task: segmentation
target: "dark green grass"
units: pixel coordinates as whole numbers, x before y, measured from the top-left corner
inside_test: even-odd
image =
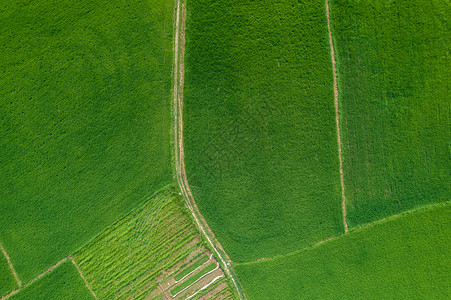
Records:
[[[451,205],[443,206],[404,215],[366,228],[360,229],[315,247],[303,250],[275,259],[270,259],[255,263],[240,264],[235,267],[249,299],[448,299],[451,292],[451,283],[449,275],[451,271],[451,256],[449,255],[451,247],[449,220]]]
[[[200,266],[209,260],[209,257],[206,255],[204,255],[198,259],[188,267],[184,269],[173,278],[177,281],[181,279],[188,274],[193,271]]]
[[[0,231],[1,241],[7,248],[20,278],[26,282],[75,250],[104,228],[150,197],[157,190],[171,181],[170,112],[173,1],[160,0],[152,1],[87,0],[77,1],[58,0],[20,1],[1,1],[0,10]]]
[[[187,257],[197,246],[192,240],[200,237],[184,205],[183,199],[176,192],[175,187],[170,186],[127,216],[104,231],[89,244],[81,249],[75,256],[77,262],[83,273],[100,299],[132,298],[139,299],[144,298],[156,288],[163,270],[172,270],[175,264]]]
[[[17,283],[9,267],[6,259],[0,251],[0,297],[17,288]]]
[[[68,260],[67,260],[51,272],[22,290],[8,299],[12,300],[81,300],[94,299],[94,298],[77,271],[74,265]]]
[[[206,266],[201,269],[200,271],[193,275],[189,277],[179,285],[170,291],[172,295],[175,295],[198,280],[200,278],[217,267],[217,264],[212,263],[212,264]]]
[[[294,0],[268,1],[263,4],[257,1],[222,1],[187,1],[187,13],[184,108],[185,157],[188,179],[199,208],[232,260],[241,261],[286,252],[342,232],[341,202],[333,91],[333,82],[324,1],[308,2]]]
[[[332,0],[332,28],[337,52],[340,94],[341,120],[344,156],[344,168],[349,224],[353,226],[375,220],[430,203],[449,201],[451,157],[449,145],[451,122],[451,103],[449,93],[451,78],[451,63],[449,37],[451,33],[449,24],[451,8],[449,2],[440,0],[426,1],[366,1]]]

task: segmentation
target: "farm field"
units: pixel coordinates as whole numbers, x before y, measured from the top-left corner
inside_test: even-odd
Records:
[[[18,293],[13,295],[7,299],[14,300],[26,300],[47,299],[70,300],[93,300],[95,299],[88,289],[72,263],[68,259],[50,273],[46,275],[34,283],[24,288]]]
[[[6,294],[10,291],[13,290],[18,287],[18,285],[8,265],[7,261],[4,257],[0,252],[0,295],[2,295]]]
[[[451,270],[451,259],[448,252],[451,248],[449,218],[451,211],[450,204],[404,215],[360,229],[314,247],[302,250],[280,257],[253,263],[238,264],[235,268],[243,285],[249,299],[416,299],[446,299],[450,292],[449,277]]]
[[[180,294],[184,299],[197,291],[197,287],[191,285],[198,280],[201,269],[210,264],[217,266],[216,261],[203,244],[200,236],[185,208],[183,200],[177,193],[176,187],[171,185],[143,204],[130,214],[107,229],[75,254],[74,258],[78,264],[82,272],[99,299],[157,299],[168,298],[169,291],[178,290],[173,295]],[[204,262],[180,278],[177,277],[179,271],[202,256],[207,258]],[[216,273],[211,275],[224,277],[222,270],[218,269]],[[229,288],[228,295],[232,295]],[[201,284],[198,288],[205,286]]]
[[[0,137],[0,241],[7,250],[20,279],[25,283],[86,243],[102,230],[130,211],[172,180],[171,151],[171,80],[173,32],[173,2],[163,0],[149,1],[80,1],[54,0],[20,1],[13,0],[0,2],[0,57]]]
[[[287,252],[344,232],[341,209],[341,194],[335,118],[332,69],[327,32],[327,20],[324,13],[324,3],[291,0],[258,2],[256,1],[187,1],[187,10],[184,97],[183,111],[185,160],[188,180],[199,208],[225,250],[233,261],[245,261]]]
[[[449,149],[449,129],[451,125],[451,103],[449,99],[449,85],[451,74],[449,33],[450,4],[446,1],[364,1],[332,0],[331,5],[331,22],[337,57],[342,130],[344,171],[347,201],[348,221],[350,226],[356,226],[407,210],[437,202],[449,201],[451,157]]]

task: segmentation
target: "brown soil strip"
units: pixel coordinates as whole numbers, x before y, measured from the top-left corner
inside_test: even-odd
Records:
[[[21,290],[21,289],[26,287],[38,280],[45,275],[51,272],[52,271],[62,263],[66,261],[67,259],[67,257],[65,257],[54,265],[42,273],[40,274],[24,285],[22,285],[17,289],[12,291],[8,294],[4,296],[2,296],[1,300],[5,300],[7,299]]]
[[[215,237],[211,229],[200,212],[196,204],[188,183],[185,169],[183,141],[183,122],[182,118],[183,106],[184,61],[185,32],[186,5],[179,0],[177,2],[177,8],[175,30],[174,57],[174,137],[175,157],[176,177],[187,205],[195,220],[198,226],[201,230],[219,258],[227,274],[231,279],[234,284],[241,299],[245,299],[245,296],[238,287],[238,280],[228,267],[231,263],[230,259],[219,242]]]
[[[11,270],[18,285],[19,288],[22,284],[21,280],[19,279],[18,275],[15,270],[9,257],[2,245],[3,244],[0,244],[0,248],[2,252],[8,263],[9,267]]]
[[[78,265],[74,259],[72,255],[69,255],[69,258],[74,266],[75,266],[79,274],[84,281],[86,286],[90,291],[94,297],[96,300],[97,298],[97,297],[95,293],[92,289],[87,280],[83,274],[81,270]]]
[[[326,11],[328,24],[329,40],[330,46],[333,71],[334,98],[335,109],[336,115],[336,119],[337,137],[338,143],[339,165],[340,177],[341,181],[342,197],[342,209],[345,232],[349,230],[346,218],[346,203],[345,190],[343,170],[342,153],[342,147],[340,130],[339,111],[339,97],[337,79],[336,62],[335,58],[335,54],[332,36],[330,24],[330,15],[329,4],[328,0],[325,1],[326,7]]]

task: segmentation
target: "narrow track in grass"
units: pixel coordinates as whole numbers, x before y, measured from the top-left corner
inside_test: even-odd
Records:
[[[193,217],[201,231],[214,251],[226,273],[233,283],[240,299],[246,299],[245,294],[239,286],[237,276],[230,267],[231,261],[229,257],[215,236],[213,232],[200,212],[197,206],[189,186],[185,169],[183,141],[183,119],[182,119],[183,105],[184,60],[186,4],[181,0],[177,0],[175,22],[174,51],[174,85],[173,89],[174,97],[173,101],[174,137],[174,158],[176,173],[176,177],[184,199]]]
[[[6,251],[2,245],[3,244],[0,244],[0,248],[5,258],[6,259],[10,269],[12,272],[17,283],[19,287],[23,284],[22,283],[18,276],[17,272],[16,272],[10,259]]]
[[[89,284],[78,265],[74,259],[72,255],[70,255],[69,258],[74,266],[75,266],[80,276],[84,281],[87,288],[88,288],[95,299],[98,299],[97,296]]]
[[[346,201],[344,179],[343,171],[342,152],[342,148],[340,128],[339,102],[338,95],[339,97],[338,89],[337,76],[335,54],[330,23],[330,13],[329,4],[328,0],[326,0],[325,3],[326,7],[326,11],[328,26],[329,39],[333,72],[334,97],[334,101],[336,116],[336,126],[338,146],[339,164],[339,168],[341,184],[342,196],[342,209],[345,232],[349,230],[346,217]]]

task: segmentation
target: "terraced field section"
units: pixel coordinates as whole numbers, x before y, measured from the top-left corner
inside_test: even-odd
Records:
[[[244,286],[249,299],[447,299],[450,293],[449,276],[451,269],[451,257],[448,252],[451,248],[449,218],[451,211],[451,206],[447,204],[393,218],[352,232],[317,246],[292,253],[288,255],[253,263],[238,264],[235,268]]]
[[[86,279],[99,299],[185,299],[194,294],[193,298],[211,290],[222,291],[222,296],[218,299],[225,299],[233,296],[223,273],[212,254],[205,246],[194,224],[174,186],[169,187],[103,232],[86,246],[81,249],[74,257]]]
[[[324,3],[316,1],[304,2],[295,0],[265,1],[264,5],[257,1],[210,1],[187,1],[184,103],[183,112],[186,169],[191,189],[201,212],[233,261],[244,261],[291,251],[344,232],[341,205],[341,194],[335,118],[332,70]]]
[[[367,1],[333,0],[331,4],[331,25],[337,53],[344,163],[348,218],[350,225],[355,226],[417,207],[449,200],[451,157],[449,148],[451,121],[451,104],[449,96],[449,83],[451,79],[451,65],[449,36],[451,32],[449,25],[451,7],[449,1],[434,0],[430,1]]]
[[[24,288],[17,293],[11,296],[8,300],[26,300],[47,299],[70,300],[93,300],[95,299],[78,273],[74,265],[68,260],[66,260],[51,272],[32,284]]]
[[[0,1],[0,74],[0,237],[0,242],[7,250],[20,279],[25,283],[86,243],[109,225],[122,217],[172,180],[170,135],[171,121],[171,76],[173,35],[173,1],[160,0],[150,1],[135,0],[131,2],[115,0],[90,1],[46,0],[26,1]],[[2,292],[7,288],[1,285]]]

